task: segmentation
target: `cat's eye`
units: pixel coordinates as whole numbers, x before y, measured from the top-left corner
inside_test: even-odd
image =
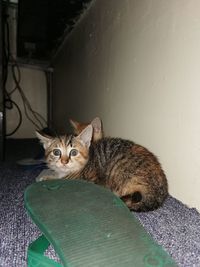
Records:
[[[73,148],[70,152],[70,156],[74,156],[73,157],[77,155],[78,154],[78,150],[74,149]]]
[[[54,149],[53,152],[54,155],[57,156],[61,156],[61,152],[60,149]]]

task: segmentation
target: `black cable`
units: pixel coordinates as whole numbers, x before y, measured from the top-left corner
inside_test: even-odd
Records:
[[[16,68],[17,72],[17,73],[15,72],[14,71],[14,64],[12,64],[11,67],[13,77],[15,83],[15,87],[8,93],[10,97],[17,89],[17,85],[20,84],[21,80],[21,73],[19,67]],[[14,60],[15,59],[11,60],[14,61]],[[13,73],[14,72],[14,75]]]
[[[15,106],[17,109],[19,116],[19,121],[17,125],[14,130],[9,133],[6,133],[6,137],[10,136],[17,132],[17,131],[20,127],[22,123],[22,115],[21,111],[19,107],[14,101],[10,99],[6,99],[5,102],[5,106],[7,101],[12,102],[12,106]]]
[[[14,81],[16,85],[16,88],[20,94],[22,98],[23,102],[24,109],[26,116],[29,120],[30,121],[35,125],[38,130],[45,127],[42,123],[37,116],[41,117],[43,121],[46,125],[46,121],[45,120],[40,114],[33,110],[31,106],[22,89],[17,78],[15,71],[15,69],[17,69],[19,74],[20,70],[18,65],[16,62],[12,64],[11,68]],[[39,124],[40,126],[32,120],[28,113],[28,109],[30,111],[35,119]]]
[[[23,90],[20,85],[21,78],[21,74],[20,69],[16,61],[10,52],[10,38],[8,18],[9,17],[8,13],[7,9],[8,11],[9,0],[7,0],[6,6],[6,10],[4,18],[4,34],[6,41],[3,48],[4,50],[4,71],[5,69],[3,81],[5,92],[5,97],[4,101],[5,103],[5,107],[8,109],[12,109],[14,105],[17,109],[19,114],[19,121],[16,128],[10,133],[5,136],[9,136],[13,134],[18,130],[21,125],[22,121],[22,114],[20,109],[18,105],[11,99],[11,95],[17,90],[19,93],[22,99],[25,114],[29,121],[39,130],[45,127],[44,124],[47,125],[47,124],[46,120],[42,117],[42,115],[32,109],[31,105],[23,91]],[[7,91],[6,86],[8,75],[8,64],[9,60],[11,63],[11,69],[12,75],[15,85],[15,87],[9,92]],[[31,113],[34,119],[30,117],[29,113]]]

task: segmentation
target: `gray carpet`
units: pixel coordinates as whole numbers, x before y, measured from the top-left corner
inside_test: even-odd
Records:
[[[26,187],[35,181],[36,176],[40,173],[41,168],[23,169],[15,164],[15,160],[21,158],[21,153],[26,157],[31,156],[24,152],[22,153],[21,144],[17,150],[14,158],[13,151],[13,143],[7,153],[7,161],[0,164],[0,267],[26,267],[26,254],[28,245],[39,236],[40,233],[36,226],[32,223],[24,208],[23,194]],[[190,209],[173,197],[169,197],[161,208],[153,212],[139,213],[134,213],[145,228],[156,241],[172,256],[179,266],[187,267],[192,266],[200,266],[200,214],[194,209]],[[27,152],[35,153],[36,145],[33,150],[28,145],[30,142],[24,147]],[[50,248],[47,253],[52,258],[56,258],[54,251]]]
[[[165,249],[173,258],[177,262],[179,266],[186,267],[200,267],[200,215],[196,209],[190,209],[186,206],[176,199],[172,197],[168,197],[163,206],[155,211],[144,213],[135,213],[135,214],[145,228],[156,241],[165,248]]]

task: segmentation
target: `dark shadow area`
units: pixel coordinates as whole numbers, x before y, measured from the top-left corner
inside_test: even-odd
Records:
[[[43,150],[41,145],[38,140],[39,139],[34,138],[32,139],[7,139],[6,141],[5,158],[5,162],[13,162],[24,159],[25,158],[35,158],[39,157]]]

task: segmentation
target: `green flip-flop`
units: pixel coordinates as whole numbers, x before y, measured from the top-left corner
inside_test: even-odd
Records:
[[[29,246],[27,255],[28,261],[28,267],[45,267],[49,266],[84,267],[138,267],[142,266],[149,267],[170,267],[177,266],[176,264],[163,248],[154,241],[122,201],[110,191],[100,186],[81,180],[55,180],[51,181],[44,181],[32,184],[25,190],[25,206],[32,219],[42,232],[42,236],[40,237]],[[48,247],[51,243],[63,264],[56,262],[44,256],[44,252]]]

